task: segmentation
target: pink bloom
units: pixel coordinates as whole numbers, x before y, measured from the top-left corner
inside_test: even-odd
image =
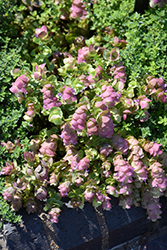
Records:
[[[104,157],[105,159],[113,150],[110,144],[107,143],[103,145],[100,149],[100,155],[101,153]]]
[[[139,96],[138,98],[141,108],[142,109],[147,108],[148,110],[149,106],[149,102],[151,102],[150,98],[149,100],[145,95],[141,95],[143,96]]]
[[[128,143],[128,141],[127,140],[122,138],[118,135],[113,135],[111,139],[111,142],[113,146],[116,150],[121,151],[122,153],[126,155],[129,148]]]
[[[108,108],[110,108],[114,107],[117,102],[118,102],[120,97],[121,97],[121,94],[118,93],[114,91],[114,89],[109,85],[110,86],[104,85],[103,85],[101,89],[102,93],[101,96],[103,100],[103,101]]]
[[[49,181],[50,185],[57,186],[59,180],[59,176],[58,178],[59,174],[56,175],[55,173],[51,173]]]
[[[31,162],[35,161],[35,156],[33,152],[28,152],[28,151],[24,153],[24,158],[27,162]]]
[[[67,182],[64,182],[60,185],[58,187],[60,194],[62,197],[67,196],[70,191],[70,182],[66,181]]]
[[[56,138],[47,138],[46,141],[41,144],[41,146],[40,150],[39,150],[41,154],[51,156],[49,157],[53,157],[55,154],[57,147],[57,145]]]
[[[100,113],[98,117],[98,122],[99,132],[99,136],[105,138],[111,138],[113,134],[114,126],[112,119],[111,121],[111,116],[110,112],[108,112],[104,111]]]
[[[161,207],[161,206],[157,199],[152,199],[148,202],[147,207],[148,219],[153,220],[151,221],[156,221],[156,220],[161,218],[160,214],[162,214]]]
[[[89,158],[88,160],[85,156],[84,158],[82,158],[78,164],[78,165],[77,169],[80,171],[87,170],[87,168],[89,168],[90,163]]]
[[[35,29],[36,37],[39,37],[41,39],[45,38],[48,34],[47,28],[45,25],[40,28]]]
[[[86,201],[91,202],[95,194],[91,189],[86,189],[84,193],[85,202]]]
[[[72,89],[72,88],[68,86],[63,86],[65,87],[61,88],[62,96],[63,101],[66,101],[67,104],[71,104],[73,102],[77,100],[76,95],[74,93],[74,89]]]
[[[85,127],[87,115],[86,112],[87,112],[87,108],[86,105],[83,105],[79,107],[75,112],[72,117],[71,126],[71,128],[78,131],[79,132],[81,132]]]
[[[87,14],[86,9],[85,11],[85,6],[86,2],[83,2],[82,4],[81,0],[73,0],[73,3],[71,9],[72,13],[71,11],[70,17],[74,19],[78,18],[83,19],[85,19],[85,17]]]
[[[50,219],[51,222],[58,223],[58,218],[60,215],[61,210],[58,208],[52,208],[49,213]]]
[[[125,184],[130,183],[134,182],[133,181],[133,178],[132,180],[134,170],[133,169],[128,162],[123,159],[122,155],[118,155],[114,157],[113,161],[114,167],[115,165],[114,171],[115,169],[115,173],[113,178],[119,182],[121,182]]]
[[[86,125],[87,127],[87,135],[89,136],[94,135],[98,135],[98,126],[96,120],[94,118],[90,118],[87,123]]]
[[[35,109],[34,104],[35,103],[28,103],[27,112],[25,112],[25,114],[23,118],[27,121],[32,122],[33,118],[35,115],[36,114],[34,110]]]
[[[85,62],[89,54],[93,49],[93,45],[88,46],[90,47],[82,47],[82,48],[78,50],[78,59],[77,61],[80,65],[81,62]]]
[[[158,155],[162,154],[162,151],[160,149],[161,144],[159,144],[155,142],[146,142],[144,145],[144,149],[145,151],[150,153],[154,158],[157,154]]]
[[[29,79],[24,75],[20,75],[22,76],[18,77],[14,83],[12,83],[12,86],[9,90],[13,93],[17,94],[22,93],[27,94],[26,86],[27,86]]]
[[[77,187],[81,186],[82,182],[83,182],[83,178],[77,178],[75,181],[75,183]]]
[[[45,67],[46,63],[39,65],[36,66],[35,70],[36,70],[33,74],[35,79],[37,80],[41,80],[45,75],[46,71]]]
[[[70,124],[66,123],[62,126],[63,129],[61,133],[61,136],[60,136],[63,140],[64,145],[76,144],[77,142],[77,137],[78,139],[76,131],[71,128]]]
[[[112,207],[110,202],[111,198],[104,196],[104,201],[102,203],[102,207],[103,209],[108,211],[111,210]]]
[[[6,167],[2,167],[2,170],[0,174],[7,175],[11,175],[15,168],[14,169],[14,164],[11,162],[5,162]]]
[[[42,107],[46,110],[50,110],[53,107],[57,107],[61,106],[61,103],[56,99],[58,98],[54,96],[53,91],[53,85],[49,84],[46,84],[41,91],[43,94],[43,102],[44,106]]]
[[[14,194],[16,190],[12,187],[9,187],[5,189],[2,194],[4,199],[7,201],[12,201]]]

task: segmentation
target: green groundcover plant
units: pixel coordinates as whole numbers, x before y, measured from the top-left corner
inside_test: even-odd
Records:
[[[153,22],[159,17],[167,16],[165,7],[149,10],[142,16],[133,12],[133,1],[112,1],[113,10],[111,15],[107,8],[104,16],[106,21],[102,20],[99,5],[103,6],[106,1],[88,1],[84,3],[78,0],[70,1],[29,1],[24,0],[15,13],[16,18],[13,23],[28,41],[23,47],[23,52],[19,52],[23,60],[27,60],[29,64],[13,67],[11,72],[13,79],[9,89],[21,109],[18,114],[21,130],[15,139],[3,139],[1,143],[1,149],[4,159],[1,170],[1,174],[6,182],[2,193],[4,199],[16,213],[21,207],[25,207],[28,213],[37,212],[39,201],[45,201],[44,211],[48,211],[51,221],[57,222],[63,204],[71,208],[83,208],[86,201],[91,203],[95,207],[101,206],[106,210],[112,209],[112,196],[118,197],[120,206],[127,210],[132,206],[141,206],[147,210],[148,219],[155,221],[160,218],[161,212],[160,196],[166,196],[167,188],[167,157],[166,130],[167,118],[166,114],[167,104],[165,65],[164,53],[166,52],[166,25],[163,17],[159,23]],[[129,3],[129,17],[120,8],[121,4]]]

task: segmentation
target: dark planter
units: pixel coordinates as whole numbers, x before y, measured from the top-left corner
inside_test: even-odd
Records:
[[[8,250],[47,250],[52,249],[57,250],[108,250],[115,246],[130,240],[140,235],[146,235],[150,236],[153,232],[167,225],[167,205],[165,197],[161,199],[163,213],[162,215],[162,219],[155,223],[151,222],[147,219],[146,211],[141,208],[132,208],[128,210],[125,210],[118,206],[118,200],[112,197],[112,205],[113,207],[111,211],[102,211],[100,208],[94,209],[91,204],[87,203],[83,210],[79,209],[71,209],[64,206],[60,215],[58,224],[50,223],[47,214],[32,214],[28,215],[24,210],[19,211],[23,218],[23,222],[21,226],[8,223],[4,224],[4,233],[7,243]]]

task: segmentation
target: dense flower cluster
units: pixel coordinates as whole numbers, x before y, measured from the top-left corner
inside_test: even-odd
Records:
[[[24,95],[22,94],[26,94],[28,93],[26,88],[29,81],[29,78],[24,75],[22,75],[18,77],[15,82],[12,83],[12,87],[9,90],[16,95],[17,98],[19,103],[21,103],[24,99]]]
[[[77,142],[77,135],[76,131],[71,128],[70,124],[66,123],[62,126],[63,129],[61,133],[61,137],[63,140],[64,145],[76,144]]]
[[[146,80],[147,84],[148,84],[145,89],[146,93],[150,95],[153,95],[155,100],[157,101],[159,100],[163,102],[164,103],[166,103],[167,101],[167,95],[165,94],[167,90],[166,89],[166,84],[164,82],[162,77],[160,78],[148,77]]]
[[[77,99],[74,93],[75,93],[74,89],[70,88],[72,87],[67,86],[63,86],[61,89],[62,97],[63,101],[64,101],[68,104],[70,104],[75,101],[77,100]]]
[[[117,85],[119,86],[117,88],[120,92],[124,87],[124,85],[126,81],[127,77],[126,78],[125,67],[121,64],[115,64],[111,69],[111,73],[113,77],[114,75],[114,83],[113,81],[112,86]]]
[[[71,9],[69,0],[66,6],[65,1],[57,0],[54,6],[54,10],[59,11],[54,24],[35,29],[35,36],[32,42],[32,48],[36,43],[38,47],[34,48],[30,56],[34,57],[31,69],[16,69],[12,71],[13,77],[18,77],[10,89],[17,97],[21,107],[25,106],[27,110],[23,116],[24,120],[22,126],[26,128],[31,139],[17,139],[13,144],[11,141],[1,142],[2,150],[7,158],[1,169],[0,175],[4,175],[6,185],[3,191],[3,198],[9,202],[13,210],[18,211],[23,205],[29,213],[38,212],[40,200],[46,204],[45,209],[49,214],[51,221],[57,223],[61,211],[59,207],[64,206],[83,209],[85,202],[91,202],[94,207],[102,206],[104,210],[111,210],[112,199],[108,195],[119,198],[119,205],[126,209],[140,205],[147,210],[148,218],[154,221],[160,218],[161,210],[160,197],[167,194],[167,154],[160,143],[146,139],[147,135],[151,136],[150,124],[155,116],[154,107],[158,107],[166,109],[167,97],[166,85],[162,77],[156,78],[147,74],[139,81],[140,77],[134,77],[128,74],[130,69],[126,61],[121,62],[122,55],[128,49],[127,42],[115,36],[116,31],[109,26],[99,31],[99,35],[87,39],[92,34],[86,31],[93,19],[86,19],[87,12],[97,1],[89,1],[86,10],[86,2],[79,0],[73,0]],[[151,0],[152,5],[165,3],[166,1]],[[166,115],[161,119],[166,125]],[[11,152],[11,160],[7,157]],[[67,199],[71,199],[68,203],[64,203]],[[104,31],[105,36],[100,35]]]
[[[121,94],[118,93],[114,91],[114,90],[111,86],[103,85],[101,90],[102,92],[101,96],[103,100],[103,101],[108,108],[110,108],[114,107],[117,102],[118,102],[120,97],[121,97]]]
[[[27,106],[27,112],[25,112],[24,119],[27,121],[32,122],[33,120],[34,115],[35,117],[35,113],[34,109],[35,111],[34,103],[28,103]]]
[[[85,128],[87,115],[86,113],[87,109],[86,105],[83,105],[79,107],[75,112],[72,117],[72,119],[70,123],[71,123],[71,127],[72,129],[77,131],[80,132]]]
[[[57,107],[61,106],[61,102],[58,101],[57,97],[54,96],[52,89],[53,89],[53,85],[49,84],[48,85],[47,83],[41,91],[43,94],[43,102],[44,106],[42,107],[46,110],[49,110],[53,107]]]
[[[49,157],[53,157],[55,154],[57,147],[57,136],[55,135],[51,135],[50,138],[47,138],[46,141],[45,141],[41,144],[41,148],[39,150],[41,154],[51,156]]]
[[[72,6],[71,9],[72,13],[71,11],[70,17],[74,19],[78,18],[83,19],[85,19],[85,17],[87,14],[86,9],[85,11],[85,6],[86,2],[82,2],[81,0],[73,0]]]
[[[114,126],[113,122],[111,118],[111,115],[109,111],[104,111],[100,113],[98,117],[98,122],[99,132],[99,136],[105,138],[111,138],[113,134]]]
[[[37,65],[35,68],[35,73],[34,71],[33,75],[36,81],[37,80],[41,80],[43,77],[44,79],[44,77],[46,73],[46,68],[45,67],[46,63],[40,65]]]
[[[85,62],[88,57],[89,53],[93,50],[93,46],[91,45],[88,47],[83,47],[80,49],[79,49],[78,53],[78,57],[77,61],[80,65],[81,62]]]

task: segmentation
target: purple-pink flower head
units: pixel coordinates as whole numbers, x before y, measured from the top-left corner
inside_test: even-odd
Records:
[[[0,174],[7,175],[11,175],[15,168],[14,169],[14,164],[11,162],[5,162],[5,165],[7,166],[2,167],[2,172],[1,170]]]
[[[75,112],[72,117],[71,126],[71,128],[79,132],[80,132],[85,128],[87,115],[86,112],[87,114],[87,109],[86,105],[83,105],[79,107]]]
[[[13,197],[15,193],[16,189],[14,189],[14,188],[10,186],[11,187],[6,188],[3,192],[2,194],[4,199],[7,201],[10,201],[8,202],[12,201]]]
[[[110,112],[109,112],[104,111],[100,113],[98,119],[99,135],[100,137],[107,138],[111,138],[113,134],[114,126],[112,119],[111,121],[111,116]]]
[[[46,141],[44,141],[41,145],[41,146],[40,150],[39,150],[41,154],[51,156],[49,157],[53,157],[55,154],[57,147],[57,138],[47,138]]]
[[[61,104],[54,95],[53,92],[53,85],[49,84],[46,84],[42,90],[41,91],[43,94],[43,102],[44,106],[42,107],[46,110],[50,110],[53,107],[57,107],[61,106]]]
[[[87,170],[89,167],[90,163],[89,159],[88,159],[85,157],[81,159],[77,165],[77,169],[80,171]]]
[[[137,178],[141,183],[142,181],[146,182],[148,173],[147,168],[142,161],[138,160],[134,161],[136,160],[132,160],[131,163],[131,165],[134,169],[135,174],[136,173]]]
[[[61,210],[58,208],[52,208],[49,213],[50,219],[51,222],[58,223],[58,218],[60,215]]]
[[[127,184],[133,182],[133,178],[132,180],[134,170],[130,165],[128,162],[123,159],[122,155],[118,155],[114,157],[113,162],[115,167],[114,169],[116,173],[114,175],[114,179],[125,184]]]
[[[36,38],[37,37],[41,39],[45,38],[48,34],[47,28],[45,25],[40,28],[35,29]]]
[[[150,0],[150,7],[152,7],[152,8],[157,5],[160,7],[164,7],[162,6],[167,3],[167,0]]]
[[[93,45],[88,46],[90,47],[82,47],[82,48],[78,50],[78,57],[77,61],[80,65],[81,62],[85,62],[89,54],[93,49]]]
[[[85,19],[85,17],[87,14],[85,7],[86,2],[82,2],[81,0],[73,0],[72,6],[71,9],[72,13],[71,11],[70,17],[74,19],[80,18],[81,20],[84,19]]]
[[[126,82],[127,76],[126,78],[125,67],[121,64],[118,65],[114,65],[111,69],[112,76],[114,76],[114,78],[113,87],[118,81],[119,85],[118,83],[119,88],[118,88],[120,92],[124,87],[124,83]]]
[[[16,94],[18,93],[22,93],[27,94],[27,92],[26,88],[29,81],[29,80],[25,75],[21,75],[21,76],[17,78],[15,82],[12,83],[12,87],[9,89],[12,93]]]
[[[103,101],[98,101],[95,103],[95,107],[98,108],[99,108],[104,111],[109,109],[107,107],[106,105],[105,105]]]
[[[77,142],[77,132],[71,128],[70,124],[69,123],[65,123],[62,127],[63,131],[62,129],[61,136],[60,136],[63,140],[63,142],[65,146],[72,144],[75,145]]]
[[[49,181],[50,185],[57,186],[59,179],[59,174],[56,175],[56,174],[52,172],[50,176],[50,177]]]
[[[157,221],[156,220],[161,218],[160,214],[162,214],[161,207],[161,206],[158,199],[156,199],[152,198],[148,203],[147,206],[147,210],[148,216],[147,218],[153,221]]]
[[[32,103],[28,103],[27,108],[27,112],[25,112],[24,119],[27,121],[32,122],[33,118],[35,115],[35,110],[34,112],[35,109],[33,101]]]
[[[92,189],[88,188],[84,191],[84,195],[85,201],[92,202],[93,198],[95,194],[95,193]]]
[[[94,135],[98,135],[98,125],[95,119],[94,118],[90,118],[86,124],[87,128],[87,135],[89,136]]]
[[[62,97],[63,101],[64,101],[68,104],[70,104],[77,100],[74,89],[72,89],[72,88],[68,86],[65,86],[61,88]]]
[[[152,142],[146,141],[143,146],[143,147],[145,151],[150,153],[150,156],[151,154],[154,158],[157,154],[158,155],[162,154],[162,150],[160,150],[160,146],[162,145],[155,142]]]
[[[125,48],[128,42],[124,40],[120,40],[116,35],[113,40],[113,46],[120,47],[121,48]]]
[[[114,90],[111,86],[103,85],[101,89],[102,93],[101,96],[103,100],[103,101],[108,108],[110,108],[114,107],[117,102],[118,102],[120,97],[121,97],[121,94],[118,93],[114,91]]]
[[[126,155],[129,148],[128,143],[128,141],[127,140],[122,138],[118,135],[113,135],[111,139],[111,142],[114,148],[117,150],[122,152],[122,154]]]
[[[70,191],[70,182],[66,181],[67,182],[64,182],[58,186],[58,187],[60,194],[62,197],[67,196]]]
[[[150,164],[149,170],[151,170],[151,175],[153,180],[152,181],[152,185],[154,188],[158,188],[162,191],[164,191],[166,189],[167,183],[167,178],[165,173],[163,169],[162,170],[162,165],[158,162],[155,160],[154,160],[151,165]]]
[[[139,103],[141,107],[141,109],[145,109],[144,108],[148,109],[149,107],[149,102],[151,102],[150,98],[149,100],[145,95],[140,96],[138,97]]]
[[[100,154],[104,156],[105,159],[113,150],[110,144],[107,143],[105,144],[102,146],[101,146],[100,150]]]
[[[108,211],[111,210],[112,206],[110,202],[111,198],[104,196],[104,201],[102,203],[102,207],[103,209]]]
[[[34,152],[26,151],[28,152],[26,152],[23,154],[24,158],[27,162],[31,162],[35,161],[35,156]]]
[[[34,71],[33,75],[35,79],[36,80],[40,80],[45,76],[46,72],[46,68],[45,67],[46,63],[40,65],[37,65],[35,68],[35,73]]]

